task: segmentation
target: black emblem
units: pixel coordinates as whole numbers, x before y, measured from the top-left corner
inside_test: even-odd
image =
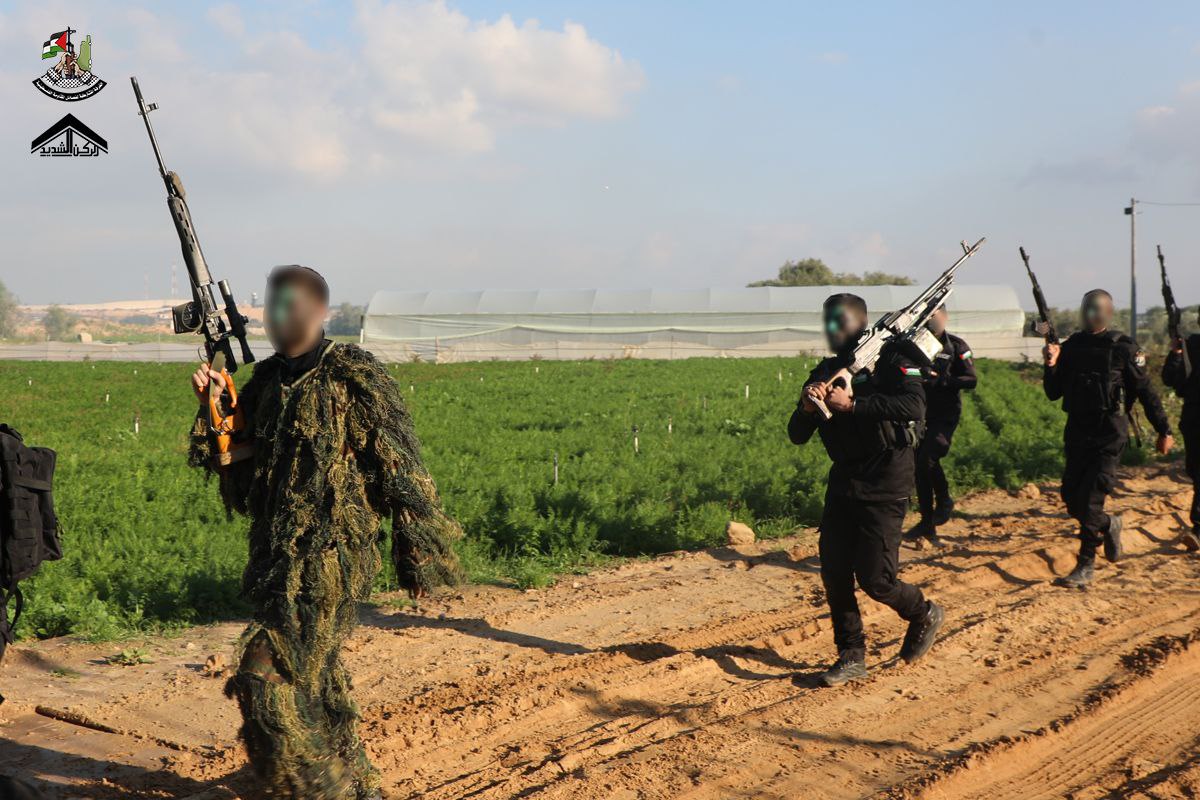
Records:
[[[31,143],[31,152],[44,157],[93,157],[108,152],[108,144],[106,140],[80,121],[74,115],[68,113]]]

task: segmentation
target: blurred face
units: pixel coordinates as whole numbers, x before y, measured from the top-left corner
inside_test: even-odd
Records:
[[[836,352],[840,351],[854,341],[866,326],[865,315],[857,308],[839,303],[825,308],[824,313],[824,328],[827,341],[830,349]]]
[[[1107,329],[1111,326],[1114,314],[1114,309],[1111,297],[1104,292],[1097,290],[1092,290],[1085,295],[1081,304],[1081,322],[1084,329],[1092,333],[1100,333]]]
[[[948,318],[948,313],[944,307],[938,309],[930,318],[927,323],[927,328],[936,335],[940,336],[946,329]]]
[[[277,351],[288,356],[301,355],[314,347],[322,333],[323,325],[328,309],[312,289],[302,282],[284,281],[277,286],[268,290],[265,307],[264,324],[271,342]]]

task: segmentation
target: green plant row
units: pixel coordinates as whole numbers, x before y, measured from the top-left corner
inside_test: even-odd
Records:
[[[786,440],[786,423],[811,360],[795,359],[482,363],[457,365],[398,364],[391,369],[414,414],[428,463],[449,510],[467,530],[461,553],[473,579],[534,586],[608,560],[719,544],[730,518],[749,523],[764,537],[781,536],[819,519],[828,462],[818,443],[797,449]],[[185,435],[196,406],[187,385],[190,365],[0,362],[0,418],[23,431],[31,442],[56,448],[60,455],[57,496],[68,554],[30,581],[20,635],[46,637],[69,633],[100,638],[243,615],[237,588],[245,556],[245,520],[227,520],[214,489],[184,464]],[[1059,472],[1062,412],[1045,400],[1033,374],[1008,364],[980,362],[981,388],[967,399],[963,423],[947,464],[956,490],[1015,486]],[[392,588],[392,576],[383,574],[378,588]]]

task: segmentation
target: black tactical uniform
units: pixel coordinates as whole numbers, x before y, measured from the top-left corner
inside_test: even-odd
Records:
[[[898,580],[898,554],[904,518],[914,479],[915,449],[926,407],[921,369],[897,353],[885,350],[873,373],[862,372],[853,379],[854,411],[834,414],[827,422],[804,410],[802,404],[794,411],[788,426],[790,440],[797,445],[807,443],[817,431],[832,460],[819,539],[822,578],[830,607],[836,645],[842,658],[864,659],[865,637],[855,593],[855,579],[868,596],[888,606],[910,623],[922,620],[930,607],[919,588]],[[843,355],[823,360],[812,372],[807,383],[826,382],[848,361]]]
[[[1200,334],[1194,334],[1187,339],[1186,346],[1192,368],[1190,376],[1185,375],[1185,367],[1181,351],[1172,351],[1167,358],[1162,371],[1163,383],[1175,390],[1184,402],[1180,423],[1180,429],[1185,445],[1185,468],[1194,485],[1194,490],[1190,518],[1194,535],[1200,536],[1200,369]]]
[[[935,357],[933,365],[926,373],[926,431],[916,457],[916,482],[919,507],[923,522],[945,523],[954,504],[950,497],[948,483],[940,462],[949,452],[953,436],[961,418],[962,408],[961,391],[975,389],[977,381],[972,351],[963,339],[944,331],[939,338],[944,350]],[[937,515],[934,506],[935,496],[937,503]]]
[[[1062,496],[1069,513],[1080,525],[1080,562],[1090,564],[1099,545],[1110,528],[1110,517],[1104,512],[1104,505],[1115,484],[1120,455],[1129,438],[1128,412],[1135,401],[1140,401],[1151,424],[1160,435],[1169,435],[1170,427],[1161,403],[1145,371],[1145,357],[1131,338],[1115,330],[1100,333],[1076,332],[1063,343],[1056,367],[1045,367],[1043,380],[1046,396],[1052,400],[1062,399],[1067,418],[1064,435],[1066,461],[1062,485]]]

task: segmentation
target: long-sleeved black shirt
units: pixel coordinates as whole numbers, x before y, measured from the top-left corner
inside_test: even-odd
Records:
[[[1185,343],[1192,369],[1190,376],[1186,375],[1182,351],[1172,351],[1167,357],[1162,370],[1162,379],[1165,384],[1176,392],[1184,401],[1183,420],[1200,425],[1200,334],[1192,334]]]
[[[914,448],[904,441],[904,427],[920,423],[925,417],[925,393],[921,368],[893,350],[885,350],[873,370],[859,373],[852,382],[854,405],[852,412],[837,412],[827,421],[804,410],[801,400],[787,425],[789,436],[794,445],[806,444],[817,431],[833,463],[828,478],[828,494],[870,502],[892,501],[909,497],[914,483]],[[827,381],[848,362],[844,355],[824,359],[812,372],[806,384]]]
[[[1149,422],[1160,435],[1169,434],[1171,429],[1161,402],[1145,370],[1145,356],[1131,338],[1115,330],[1099,333],[1077,332],[1063,342],[1056,367],[1044,369],[1043,382],[1045,393],[1050,400],[1062,399],[1068,417],[1063,437],[1068,446],[1102,447],[1129,438],[1127,413],[1136,401],[1141,403]]]
[[[962,408],[961,391],[972,390],[977,386],[977,378],[971,349],[963,339],[944,331],[939,338],[944,350],[934,358],[932,367],[926,373],[927,420],[957,423],[961,416]]]

